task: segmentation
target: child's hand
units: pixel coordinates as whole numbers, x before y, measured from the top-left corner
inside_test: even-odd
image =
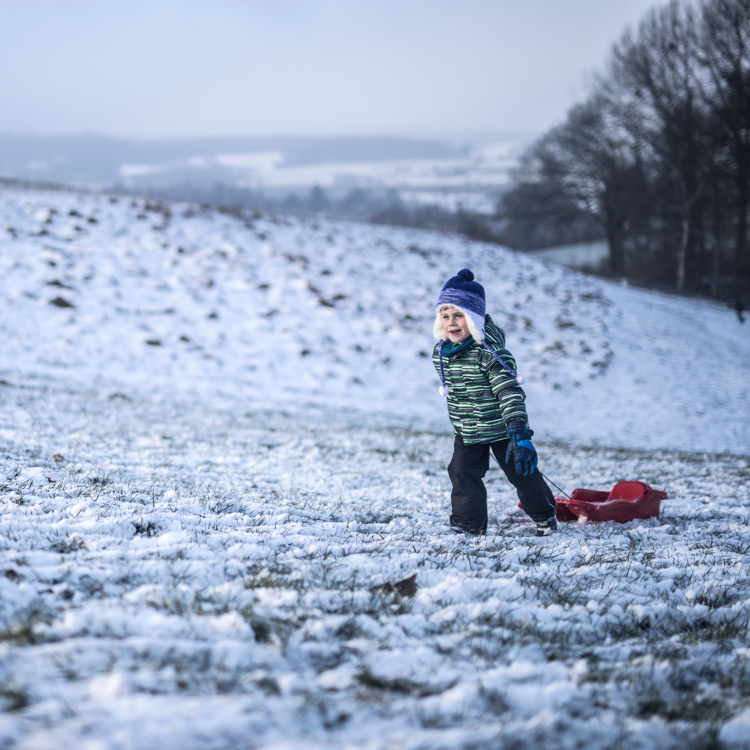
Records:
[[[510,437],[505,459],[507,464],[513,461],[516,472],[525,476],[533,473],[536,468],[538,461],[538,454],[530,439],[533,433],[526,425],[510,425],[508,429]]]

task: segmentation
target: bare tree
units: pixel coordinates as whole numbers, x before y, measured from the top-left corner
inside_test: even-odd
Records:
[[[627,32],[614,48],[611,77],[618,90],[630,94],[620,103],[638,115],[640,136],[651,148],[655,158],[663,164],[665,174],[674,181],[676,212],[679,217],[679,238],[675,261],[676,289],[681,292],[685,288],[687,260],[696,220],[695,207],[705,186],[701,166],[702,113],[696,73],[699,62],[698,36],[695,11],[691,6],[673,0],[667,6],[650,11],[640,25],[636,36]]]
[[[613,48],[609,64],[585,102],[571,108],[565,122],[547,133],[527,152],[516,175],[519,184],[507,194],[504,205],[508,224],[526,221],[529,208],[563,222],[566,215],[596,218],[608,240],[612,274],[635,273],[641,278],[662,283],[669,278],[679,291],[703,289],[709,280],[711,293],[718,296],[723,285],[740,286],[750,280],[750,251],[748,233],[750,202],[750,0],[700,0],[697,4],[676,0],[647,13],[635,31],[627,31]]]
[[[702,98],[711,113],[714,139],[714,152],[718,158],[718,165],[733,184],[736,202],[735,270],[740,275],[747,271],[747,253],[748,209],[750,202],[750,0],[713,0],[703,3],[701,8],[700,67],[698,82]]]
[[[516,176],[518,187],[505,197],[504,206],[517,216],[522,215],[521,203],[532,199],[536,208],[553,215],[562,223],[584,216],[596,219],[608,241],[611,273],[619,276],[625,271],[624,239],[629,199],[629,183],[637,163],[634,150],[637,145],[629,132],[615,121],[609,99],[599,91],[583,103],[571,108],[565,122],[540,139],[526,155]]]

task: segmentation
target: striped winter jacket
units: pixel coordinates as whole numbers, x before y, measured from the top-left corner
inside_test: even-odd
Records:
[[[489,443],[508,438],[506,425],[514,420],[528,424],[524,392],[514,379],[482,345],[473,340],[470,346],[449,357],[443,350],[443,370],[449,393],[447,398],[449,415],[454,430],[466,444]],[[485,341],[515,372],[516,366],[514,358],[505,348],[505,337],[503,331],[495,325],[488,314],[485,318]],[[438,346],[436,345],[433,354],[433,362],[439,376],[440,370]]]

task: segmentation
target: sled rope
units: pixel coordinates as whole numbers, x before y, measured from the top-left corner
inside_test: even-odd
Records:
[[[551,484],[567,498],[570,500],[571,498],[569,494],[567,493],[553,481],[537,468],[542,477]],[[490,454],[494,459],[498,466],[498,467],[502,469],[500,463],[492,450],[490,450]]]
[[[548,477],[542,472],[540,470],[540,473],[544,479],[554,486],[557,489],[567,498],[570,500],[571,498],[569,494],[567,493]]]

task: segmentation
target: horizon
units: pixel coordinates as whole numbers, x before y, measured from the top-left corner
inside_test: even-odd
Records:
[[[248,140],[283,139],[337,140],[344,139],[358,140],[373,139],[417,141],[428,142],[444,142],[477,138],[513,138],[534,137],[534,132],[521,129],[506,129],[478,128],[474,130],[459,130],[434,133],[398,132],[327,133],[317,134],[302,132],[278,132],[246,133],[230,132],[222,134],[204,135],[180,135],[142,136],[114,135],[102,132],[90,131],[53,132],[46,133],[29,130],[0,130],[0,137],[39,138],[87,138],[126,141],[142,143],[151,142],[161,142],[247,139]]]

